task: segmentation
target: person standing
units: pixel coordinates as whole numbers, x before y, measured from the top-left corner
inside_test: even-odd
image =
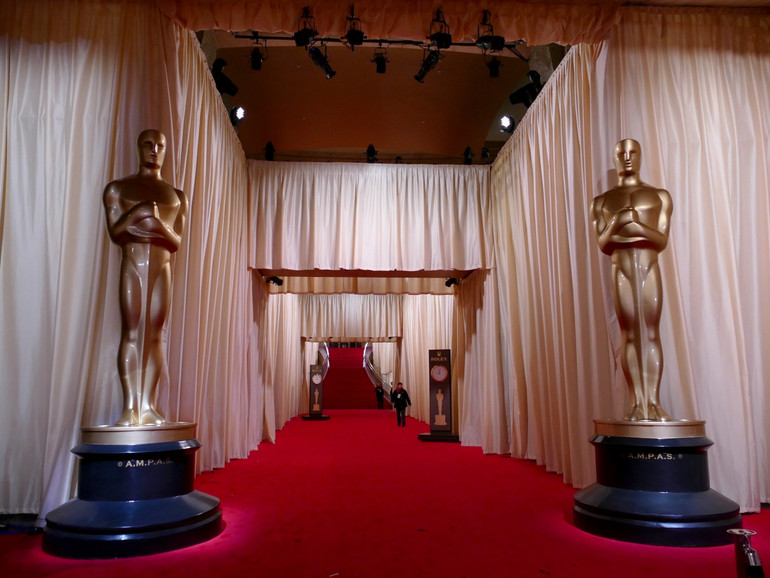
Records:
[[[381,383],[377,383],[375,390],[376,396],[378,409],[383,409],[384,405],[384,389]]]
[[[398,426],[405,427],[406,423],[405,417],[406,407],[411,405],[411,401],[407,392],[403,387],[402,382],[398,382],[396,391],[391,394],[391,401],[397,413],[397,422]]]

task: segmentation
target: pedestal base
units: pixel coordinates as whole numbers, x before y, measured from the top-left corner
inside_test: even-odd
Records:
[[[71,451],[79,456],[77,497],[47,514],[42,546],[45,552],[65,558],[120,558],[152,554],[188,546],[208,540],[221,533],[222,521],[219,499],[193,489],[195,454],[201,443],[194,439],[173,439],[194,434],[194,424],[166,424],[165,426],[84,428],[80,444]],[[141,443],[126,443],[133,439]]]
[[[314,421],[318,420],[320,421],[327,420],[331,419],[329,415],[319,414],[310,414],[308,415],[302,415],[301,418],[306,421]]]
[[[418,440],[426,442],[441,442],[460,443],[459,435],[449,433],[435,432],[437,433],[432,432],[430,433],[424,433],[418,434]]]
[[[666,424],[596,421],[596,434],[591,440],[596,452],[597,483],[574,494],[574,523],[578,528],[597,535],[629,542],[671,546],[713,546],[729,544],[733,540],[727,529],[742,527],[738,504],[709,488],[709,476],[706,450],[713,444],[705,435],[704,422],[672,422]],[[672,437],[643,437],[648,435]]]

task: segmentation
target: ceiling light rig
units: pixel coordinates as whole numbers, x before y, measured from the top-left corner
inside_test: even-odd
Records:
[[[363,43],[366,37],[361,28],[361,22],[359,18],[355,17],[353,4],[351,5],[350,14],[346,19],[346,31],[345,36],[340,40],[354,52],[356,46],[361,46]]]
[[[284,40],[293,39],[296,46],[306,48],[315,64],[323,69],[329,79],[336,74],[329,64],[327,57],[327,47],[329,43],[341,43],[352,50],[364,44],[378,44],[371,61],[376,64],[376,73],[384,75],[389,61],[387,48],[382,47],[391,45],[421,47],[423,51],[423,58],[419,72],[414,78],[419,82],[424,82],[425,77],[445,55],[441,52],[453,46],[475,46],[481,49],[491,77],[498,77],[502,62],[501,55],[504,50],[508,50],[521,60],[528,61],[516,48],[524,41],[506,42],[504,37],[494,33],[489,10],[484,10],[477,31],[477,39],[473,42],[453,42],[451,32],[441,8],[436,10],[430,24],[429,35],[425,41],[381,38],[377,39],[368,39],[362,29],[361,21],[355,14],[352,4],[346,19],[345,34],[341,37],[319,37],[314,17],[309,6],[303,7],[297,26],[297,30],[292,36],[280,35],[269,35],[252,31],[247,35],[240,33],[232,33],[237,38],[250,38],[256,42],[250,57],[252,69],[260,70],[262,64],[267,57],[267,40]]]

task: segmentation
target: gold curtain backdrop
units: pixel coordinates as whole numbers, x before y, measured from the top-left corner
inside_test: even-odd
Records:
[[[190,222],[175,262],[173,306],[165,336],[169,365],[158,402],[166,418],[199,423],[199,469],[212,469],[246,455],[307,407],[306,372],[314,352],[302,343],[311,331],[399,332],[401,349],[388,361],[411,393],[415,418],[427,419],[427,349],[452,347],[459,434],[463,443],[540,462],[578,488],[593,481],[592,419],[620,416],[626,393],[618,361],[619,337],[609,289],[609,262],[598,251],[588,219],[589,200],[613,184],[612,147],[623,137],[637,138],[643,149],[642,179],[670,191],[674,201],[671,241],[662,258],[665,309],[661,328],[665,359],[663,402],[674,416],[705,419],[715,446],[709,451],[713,486],[751,512],[770,499],[768,437],[770,304],[762,291],[770,281],[770,98],[770,16],[766,10],[612,8],[592,43],[573,47],[491,167],[285,165],[247,162],[193,33],[180,26],[228,25],[257,6],[279,12],[278,3],[18,0],[0,4],[0,126],[0,468],[0,512],[45,514],[71,496],[75,486],[73,448],[81,426],[114,422],[122,404],[115,369],[119,327],[117,292],[119,255],[107,238],[100,196],[106,182],[136,171],[134,142],[141,129],[158,127],[169,139],[164,178],[190,196]],[[320,294],[273,294],[254,269],[281,267],[309,270],[332,268],[373,271],[473,270],[450,295],[350,294],[344,285]],[[550,31],[582,27],[571,8],[551,9]],[[403,3],[404,21],[419,13],[431,11],[420,3]],[[338,207],[349,202],[356,204],[365,223]],[[533,8],[532,22],[548,17],[542,8]],[[279,176],[293,183],[290,190],[276,183]],[[392,187],[382,200],[372,196]]]

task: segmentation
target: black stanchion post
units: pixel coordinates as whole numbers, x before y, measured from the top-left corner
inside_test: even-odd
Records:
[[[755,531],[737,528],[728,530],[729,533],[733,534],[736,560],[737,574],[737,578],[764,578],[764,573],[758,552],[751,546],[750,536],[756,534]]]

